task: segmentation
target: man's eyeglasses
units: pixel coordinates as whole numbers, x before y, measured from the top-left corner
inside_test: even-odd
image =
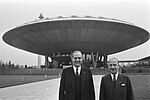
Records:
[[[81,59],[81,57],[74,57],[74,59]]]
[[[109,66],[117,66],[117,64],[109,64]]]

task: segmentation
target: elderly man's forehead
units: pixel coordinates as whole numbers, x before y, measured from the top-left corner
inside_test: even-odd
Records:
[[[109,63],[118,63],[118,60],[115,58],[111,58],[110,60],[109,58]]]
[[[82,56],[82,53],[79,51],[74,51],[72,54],[72,56],[76,56],[74,55],[78,56]]]
[[[76,55],[81,55],[83,54],[79,51],[75,51],[71,54]]]

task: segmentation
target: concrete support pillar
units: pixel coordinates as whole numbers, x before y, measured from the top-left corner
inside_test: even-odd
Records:
[[[87,54],[83,54],[85,55],[85,61],[87,61]]]
[[[53,57],[55,57],[55,53],[53,53]]]
[[[92,51],[91,53],[92,60],[93,66],[95,69],[97,65],[97,63],[94,57],[94,53]]]
[[[103,62],[102,61],[103,56],[102,55],[98,56],[100,57],[99,61]]]
[[[59,52],[57,55],[57,56],[61,56]]]
[[[122,69],[123,68],[119,67],[119,73],[122,73]]]
[[[87,61],[91,61],[92,59],[91,60],[91,55],[90,54],[86,54],[86,57]]]
[[[106,69],[107,65],[107,54],[104,54],[104,66]]]
[[[95,62],[97,63],[99,55],[99,53],[96,53],[95,58]]]
[[[58,68],[58,63],[59,65],[58,61],[53,60],[53,64],[54,68]]]
[[[41,57],[42,56],[38,55],[38,68],[41,68]]]
[[[48,55],[46,53],[45,58],[45,67],[48,68],[49,66]]]
[[[84,60],[86,61],[90,61],[91,60],[89,56],[91,55],[87,54],[84,54]]]
[[[83,61],[86,61],[85,56],[85,54],[83,54],[82,58],[83,56]]]

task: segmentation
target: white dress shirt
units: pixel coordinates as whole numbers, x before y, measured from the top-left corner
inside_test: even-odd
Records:
[[[78,74],[80,75],[81,70],[81,66],[79,66],[78,69]],[[76,68],[77,67],[73,66],[74,73],[76,74]]]
[[[115,77],[117,81],[118,75],[118,71],[115,75],[117,76]],[[111,72],[111,77],[113,81],[113,74]]]

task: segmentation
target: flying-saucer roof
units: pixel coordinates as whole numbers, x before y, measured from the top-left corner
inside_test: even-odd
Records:
[[[101,17],[95,18],[97,17],[92,17],[88,16],[82,17],[73,16],[69,17],[64,17],[60,16],[56,18],[47,18],[36,20],[32,22],[27,23],[12,29],[6,32],[3,36],[3,40],[8,44],[17,48],[30,52],[38,54],[45,55],[46,54],[51,55],[54,53],[69,53],[75,50],[80,50],[85,53],[94,52],[109,54],[111,54],[126,50],[130,48],[132,48],[141,44],[145,42],[149,39],[149,33],[145,30],[132,24],[127,22],[114,19],[109,19]]]

